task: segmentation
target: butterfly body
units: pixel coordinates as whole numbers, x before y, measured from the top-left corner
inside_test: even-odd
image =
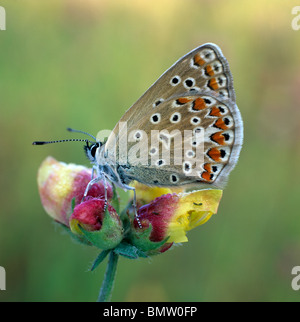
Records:
[[[122,117],[105,143],[98,147],[94,160],[95,167],[99,178],[104,177],[126,190],[131,181],[135,180],[147,185],[195,187],[200,189],[214,187],[223,188],[226,183],[229,174],[237,162],[243,141],[243,124],[241,116],[235,101],[235,95],[232,78],[228,63],[218,46],[211,44],[205,44],[195,49],[180,59],[157,80],[145,93]]]

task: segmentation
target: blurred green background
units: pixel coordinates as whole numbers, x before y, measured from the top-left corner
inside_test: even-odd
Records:
[[[298,1],[260,0],[243,1],[199,0],[132,0],[126,1],[93,0],[12,1],[0,1],[6,10],[7,31],[0,31],[0,169],[1,173],[0,214],[0,266],[5,267],[7,275],[7,291],[0,291],[0,301],[95,301],[103,278],[105,265],[92,273],[87,271],[98,250],[73,243],[61,230],[56,228],[41,206],[36,183],[37,169],[46,156],[51,155],[58,160],[88,165],[80,143],[61,144],[38,147],[31,146],[31,141],[77,137],[64,130],[69,126],[96,134],[101,129],[112,129],[122,115],[156,79],[180,57],[201,44],[211,42],[218,44],[229,61],[234,78],[238,104],[245,123],[245,141],[237,168],[232,173],[218,212],[208,223],[190,232],[189,242],[150,260],[133,261],[120,258],[112,301],[299,301],[300,293],[291,288],[292,268],[300,264],[300,213],[299,209],[300,117],[300,32],[292,29],[292,9]]]

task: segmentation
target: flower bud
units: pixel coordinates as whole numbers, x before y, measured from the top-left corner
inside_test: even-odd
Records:
[[[41,165],[38,171],[38,179],[37,177],[39,191],[42,204],[46,212],[57,221],[67,226],[69,223],[69,217],[72,212],[72,200],[75,199],[75,205],[79,204],[83,197],[87,185],[91,179],[91,169],[78,165],[59,162],[51,157],[47,157]],[[105,190],[103,183],[99,182],[94,184],[88,192],[88,196],[95,197],[104,198]],[[112,188],[108,183],[107,192],[108,199],[111,199],[113,194]]]
[[[113,207],[109,204],[106,206],[104,199],[94,198],[87,198],[86,200],[75,207],[69,222],[72,233],[80,237],[84,237],[95,246],[102,249],[109,249],[113,248],[119,244],[123,237],[123,229],[121,220]]]
[[[222,194],[222,190],[201,190],[188,193],[170,194],[160,196],[148,204],[139,208],[138,212],[138,220],[135,218],[133,226],[133,232],[131,237],[132,243],[142,251],[146,252],[156,250],[160,252],[164,251],[170,247],[172,243],[179,243],[188,241],[186,234],[189,230],[205,223],[217,210]],[[155,243],[160,246],[155,249]]]

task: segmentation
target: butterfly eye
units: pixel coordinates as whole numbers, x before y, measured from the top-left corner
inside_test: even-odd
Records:
[[[99,146],[99,144],[97,143],[92,145],[90,150],[91,154],[92,157],[95,158],[96,151]]]
[[[88,144],[84,146],[85,153],[88,158],[91,162],[94,162],[95,161],[95,157],[97,149],[102,145],[100,144],[102,143],[98,142],[96,143],[95,143],[90,146]]]

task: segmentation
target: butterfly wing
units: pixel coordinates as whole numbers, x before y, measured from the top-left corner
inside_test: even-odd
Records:
[[[164,73],[122,117],[114,129],[113,134],[108,139],[105,145],[105,152],[112,160],[126,160],[127,168],[122,176],[148,184],[169,185],[187,184],[195,181],[199,183],[222,186],[238,157],[242,140],[242,121],[237,107],[235,103],[235,95],[233,87],[233,82],[229,66],[219,47],[213,44],[205,44],[195,49],[180,59]],[[134,165],[128,159],[128,152],[132,148],[133,143],[124,146],[127,139],[122,136],[129,132],[135,133],[139,130],[145,131],[148,136],[153,129],[172,131],[176,123],[170,123],[170,117],[181,107],[184,112],[180,114],[181,123],[176,126],[182,130],[194,130],[195,125],[209,129],[205,135],[204,149],[216,147],[228,137],[227,133],[222,136],[221,128],[217,129],[217,124],[222,123],[222,118],[228,115],[233,127],[227,130],[231,133],[230,141],[226,142],[226,158],[218,159],[216,155],[220,152],[214,149],[208,154],[204,152],[202,169],[198,169],[198,178],[189,176],[182,170],[185,165],[179,164],[163,168],[154,164]],[[120,130],[120,124],[126,124],[127,131]],[[160,179],[149,180],[155,172]],[[213,106],[205,102],[205,97],[214,102]],[[192,114],[196,120],[193,125],[189,119]],[[199,110],[191,112],[190,110],[192,105]],[[222,108],[218,109],[217,104],[224,106],[224,114]],[[154,123],[159,114],[159,124]],[[210,168],[211,163],[217,163],[214,167]],[[202,124],[197,124],[197,116]],[[220,130],[209,134],[214,129]],[[154,117],[152,124],[149,120]],[[133,148],[131,157],[135,153]],[[170,178],[175,180],[170,183]],[[117,142],[124,142],[123,145]]]
[[[202,187],[223,187],[230,172],[236,164],[242,144],[243,132],[243,124],[238,108],[231,100],[218,97],[204,93],[198,92],[192,95],[186,94],[173,97],[165,101],[157,108],[147,111],[132,128],[128,129],[127,164],[123,171],[126,177],[149,185],[168,186],[188,185]]]
[[[181,58],[166,71],[125,113],[122,117],[119,122],[127,122],[128,129],[135,124],[142,118],[148,109],[158,107],[164,101],[173,96],[188,92],[192,93],[197,91],[206,92],[212,92],[225,98],[228,98],[235,102],[235,95],[233,87],[233,81],[227,60],[223,55],[220,48],[214,44],[209,43],[200,46],[190,52]],[[118,136],[117,125],[113,132]],[[106,145],[109,146],[109,139]]]

